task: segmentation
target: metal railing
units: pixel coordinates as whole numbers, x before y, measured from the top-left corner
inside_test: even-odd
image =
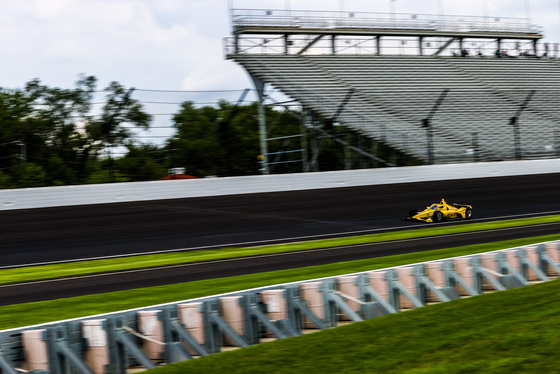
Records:
[[[384,37],[378,50],[376,38],[371,36],[354,36],[339,36],[334,45],[334,54],[333,50],[333,41],[324,38],[305,51],[305,55],[404,55],[416,56],[420,54],[420,47],[423,55],[433,55],[440,50],[441,46],[445,44],[445,40],[434,39],[430,40],[423,40],[421,45],[417,37],[402,37],[398,38]],[[265,36],[246,35],[238,37],[225,37],[222,42],[226,58],[232,58],[237,55],[252,54],[280,55],[287,54],[298,54],[310,41],[310,37],[300,36],[292,36],[288,47],[286,48],[283,36]],[[501,57],[520,58],[560,58],[560,43],[554,42],[539,43],[535,49],[531,41],[518,42],[514,41],[502,41],[500,50]],[[495,41],[470,39],[466,38],[463,43],[463,48],[468,54],[464,57],[496,57],[497,46]],[[455,56],[460,57],[462,53],[458,41],[452,43],[439,54],[443,56]]]
[[[384,13],[373,12],[321,11],[263,9],[231,9],[231,20],[234,31],[247,27],[279,27],[321,29],[350,29],[354,28],[376,30],[420,30],[442,32],[478,32],[526,34],[540,34],[543,29],[539,26],[531,23],[531,19],[525,18],[467,16],[420,14]]]

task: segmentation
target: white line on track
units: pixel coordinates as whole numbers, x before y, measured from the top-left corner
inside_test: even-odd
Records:
[[[138,256],[143,255],[160,254],[208,249],[212,249],[241,246],[250,246],[274,244],[278,244],[324,238],[336,236],[343,236],[359,234],[373,233],[383,231],[388,231],[406,229],[414,227],[407,224],[407,226],[399,226],[384,228],[368,229],[343,232],[284,238],[255,241],[240,242],[193,247],[134,253],[106,256],[90,257],[64,260],[21,264],[4,266],[0,266],[0,270],[5,269],[59,264],[86,261],[111,259]],[[560,213],[560,211],[549,211],[542,212],[483,218],[472,219],[468,222],[479,222],[499,220],[519,218],[534,216],[543,216]],[[464,221],[453,221],[438,224],[437,227],[448,225],[456,224]]]
[[[203,263],[192,263],[188,264],[183,264],[152,268],[130,270],[112,273],[107,273],[57,279],[5,285],[0,285],[0,289],[14,287],[59,282],[69,281],[99,277],[127,274],[150,271],[161,271],[167,269],[182,267],[190,267],[205,264]],[[353,247],[374,246],[382,245],[390,243],[400,243],[411,242],[429,239],[433,239],[435,237],[423,237],[419,238],[404,239],[387,242],[368,243],[345,246],[330,248],[325,248],[305,251],[308,252],[319,252],[337,250]],[[493,229],[492,232],[503,231],[509,231],[529,227],[540,227],[558,224],[557,222],[527,226],[523,226],[497,229]],[[281,257],[296,254],[299,252],[287,252],[285,253],[271,254],[267,255],[251,256],[260,258],[271,257]],[[243,258],[239,258],[211,261],[205,263],[226,263],[246,260],[252,257],[245,257]],[[448,237],[474,235],[480,234],[479,230],[474,232],[450,234],[442,235]]]

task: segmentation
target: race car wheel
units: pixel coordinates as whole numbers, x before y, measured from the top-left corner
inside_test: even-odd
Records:
[[[469,208],[467,208],[465,212],[465,219],[470,219],[472,216],[472,210]]]
[[[435,211],[433,214],[432,219],[434,223],[438,223],[442,221],[443,216],[442,212],[438,211]]]
[[[410,209],[408,214],[410,218],[411,217],[412,217],[416,215],[417,213],[418,215],[418,209]]]

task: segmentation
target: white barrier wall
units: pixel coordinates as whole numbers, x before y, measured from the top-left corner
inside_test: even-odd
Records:
[[[312,173],[305,173],[274,175],[259,175],[255,176],[143,182],[69,186],[0,190],[0,210],[9,210],[51,207],[153,200],[230,195],[252,193],[276,192],[375,185],[441,180],[451,180],[469,178],[479,178],[556,173],[560,172],[560,159],[515,161],[463,164],[453,164],[340,171]]]

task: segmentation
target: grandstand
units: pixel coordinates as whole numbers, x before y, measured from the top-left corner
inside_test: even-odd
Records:
[[[299,103],[304,110],[325,119],[335,118],[338,124],[393,148],[424,163],[445,163],[545,158],[557,157],[560,153],[560,111],[554,104],[559,100],[560,62],[545,49],[546,57],[540,56],[538,27],[523,19],[501,19],[497,28],[496,20],[459,18],[444,20],[415,15],[398,19],[376,15],[301,13],[284,14],[280,11],[237,10],[231,13],[235,36],[226,40],[226,55],[246,69],[257,85],[270,84]],[[468,53],[466,46],[474,46],[479,53]],[[390,52],[383,54],[382,41]],[[504,52],[509,45],[513,53]]]

